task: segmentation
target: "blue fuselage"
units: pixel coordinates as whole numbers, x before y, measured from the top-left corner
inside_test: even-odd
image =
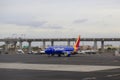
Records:
[[[52,47],[48,47],[45,51],[45,53],[49,55],[52,54],[59,54],[57,55],[67,53],[68,54],[72,54],[70,53],[74,51],[74,48],[70,46],[50,46]]]

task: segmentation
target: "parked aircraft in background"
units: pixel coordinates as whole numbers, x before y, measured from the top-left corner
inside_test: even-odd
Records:
[[[80,35],[79,35],[74,45],[72,46],[74,47],[70,46],[51,46],[45,49],[45,53],[50,56],[58,55],[60,57],[62,55],[64,55],[68,57],[77,53],[80,41]]]

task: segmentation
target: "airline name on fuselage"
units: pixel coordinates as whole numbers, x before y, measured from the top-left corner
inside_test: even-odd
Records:
[[[54,48],[55,51],[62,50],[64,50],[64,48],[62,48],[56,47],[58,48]]]

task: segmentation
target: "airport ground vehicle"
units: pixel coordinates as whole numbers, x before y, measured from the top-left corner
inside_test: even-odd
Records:
[[[3,50],[3,48],[0,48],[0,54],[2,54]]]
[[[25,54],[23,50],[22,49],[18,49],[17,52],[17,54]]]
[[[31,51],[26,54],[45,54],[45,51]]]
[[[79,49],[78,54],[95,54],[99,51],[95,50],[80,50]]]

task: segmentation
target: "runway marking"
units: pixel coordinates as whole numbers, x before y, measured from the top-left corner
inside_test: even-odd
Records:
[[[110,75],[105,76],[107,77],[115,77],[120,76],[120,74],[114,74]]]
[[[20,63],[0,63],[0,68],[5,69],[19,69],[34,70],[44,70],[59,71],[67,71],[82,72],[86,72],[97,71],[104,70],[115,69],[120,68],[120,66],[105,66],[91,65],[65,65],[61,64],[63,65],[59,64],[34,64]]]
[[[81,80],[96,80],[96,77],[89,77],[88,78],[84,78]]]

